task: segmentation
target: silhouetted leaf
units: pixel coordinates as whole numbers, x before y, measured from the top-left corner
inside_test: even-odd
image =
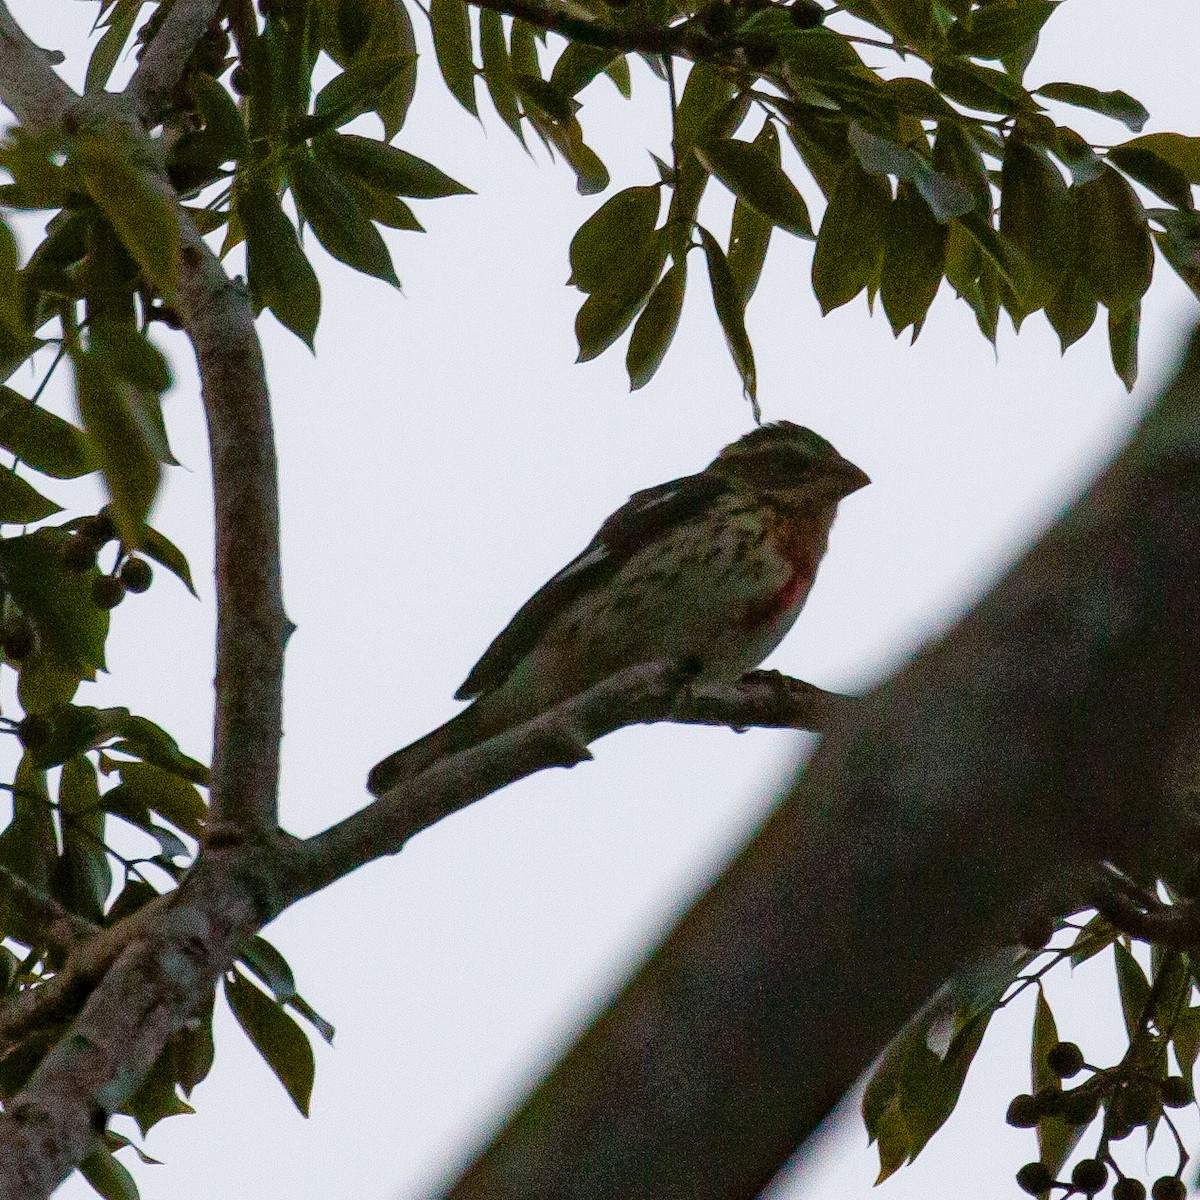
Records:
[[[895,202],[892,206],[884,252],[880,288],[884,310],[896,335],[911,324],[915,341],[940,284],[944,270],[947,232],[945,225],[937,221],[910,181],[902,181],[898,186]]]
[[[1176,133],[1164,132],[1140,136],[1112,149],[1116,151],[1139,150],[1151,153],[1179,172],[1192,184],[1200,183],[1200,137],[1191,137]]]
[[[277,1002],[236,971],[226,975],[224,982],[225,994],[236,1019],[255,1047],[284,1086],[299,1111],[307,1117],[315,1069],[312,1048],[302,1030]]]
[[[1142,147],[1125,145],[1112,148],[1107,156],[1112,163],[1168,203],[1180,209],[1189,210],[1194,208],[1191,185],[1184,173],[1151,151]]]
[[[0,444],[23,462],[42,473],[58,479],[74,479],[97,469],[83,431],[9,388],[0,386]]]
[[[1059,338],[1062,353],[1089,331],[1095,320],[1098,304],[1083,274],[1076,269],[1066,273],[1057,293],[1045,307],[1046,315]]]
[[[480,28],[480,44],[483,77],[497,113],[518,139],[524,144],[516,91],[513,81],[513,73],[501,14],[491,9],[481,9],[479,14]]]
[[[1041,308],[1055,296],[1066,273],[1075,267],[1076,254],[1074,213],[1067,184],[1044,150],[1026,144],[1013,135],[1007,140],[1001,176],[1000,232],[1022,254],[1024,269],[1021,280],[1021,298],[1031,311]]]
[[[960,21],[950,28],[950,43],[957,52],[967,57],[991,59],[1002,59],[1016,52],[1037,36],[1048,18],[1058,5],[1045,0],[1024,0],[1016,4],[982,7],[972,13],[969,28]]]
[[[686,283],[686,257],[669,269],[658,283],[634,326],[626,356],[626,365],[632,390],[636,390],[648,383],[658,369],[675,334],[680,318]]]
[[[1028,93],[1018,83],[1005,73],[960,60],[941,60],[934,63],[932,74],[932,85],[950,98],[970,108],[982,111],[1014,115],[1031,109],[1033,105]]]
[[[396,147],[368,138],[351,134],[334,134],[320,140],[315,147],[320,156],[327,159],[343,175],[349,175],[391,194],[413,198],[436,198],[458,195],[474,194],[471,189],[453,179],[431,163]]]
[[[146,525],[143,531],[142,543],[140,548],[143,554],[164,566],[181,580],[193,596],[197,595],[192,579],[189,565],[185,556],[172,542],[159,532]]]
[[[96,1192],[106,1200],[139,1200],[139,1192],[133,1178],[125,1167],[108,1149],[102,1147],[88,1154],[79,1164],[80,1172]]]
[[[731,138],[707,141],[695,149],[708,171],[715,175],[737,196],[781,228],[802,237],[814,237],[807,206],[799,192],[778,163],[761,146]]]
[[[1164,226],[1164,231],[1155,233],[1155,240],[1170,265],[1193,292],[1200,298],[1200,216],[1190,212],[1177,212],[1173,210],[1154,210],[1152,215],[1156,221]]]
[[[1134,132],[1140,132],[1150,115],[1143,105],[1123,91],[1103,91],[1084,85],[1067,82],[1054,82],[1039,87],[1034,91],[1040,95],[1079,107],[1083,107],[1118,120]]]
[[[468,11],[464,0],[430,0],[430,14],[435,52],[444,80],[457,101],[472,115],[478,116],[474,87],[475,67],[472,58],[471,37]]]
[[[410,53],[393,53],[379,56],[360,56],[352,60],[347,67],[320,90],[314,100],[314,116],[311,126],[313,134],[338,128],[363,113],[376,110],[381,93],[400,87],[411,94],[416,72],[416,56]]]
[[[757,418],[758,413],[756,369],[752,347],[745,327],[744,301],[730,271],[723,251],[718,243],[705,228],[697,227],[707,260],[714,305],[732,358],[742,380],[744,394],[752,403]]]
[[[1114,169],[1106,165],[1100,177],[1092,183],[1074,189],[1083,269],[1097,298],[1112,310],[1123,312],[1132,306],[1149,287],[1153,268],[1153,249],[1143,208],[1128,182]]]
[[[568,282],[586,292],[591,292],[605,285],[647,242],[657,223],[660,205],[660,189],[656,186],[626,188],[608,199],[584,222],[571,241],[569,252],[571,276]]]
[[[659,279],[668,248],[664,230],[653,232],[642,245],[630,244],[628,256],[620,267],[614,270],[593,288],[577,314],[575,328],[580,349],[578,361],[588,361],[601,353],[618,338],[646,303]]]
[[[1121,312],[1110,310],[1108,316],[1108,328],[1111,358],[1115,371],[1126,387],[1127,391],[1132,391],[1138,372],[1137,350],[1140,325],[1141,306],[1140,301]]]
[[[818,235],[812,270],[813,288],[824,314],[846,303],[877,280],[882,260],[892,198],[885,178],[867,173],[854,158],[847,161],[827,206]]]

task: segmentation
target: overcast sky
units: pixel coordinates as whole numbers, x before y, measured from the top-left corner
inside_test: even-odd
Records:
[[[698,261],[677,341],[653,384],[630,396],[619,351],[577,367],[572,327],[579,294],[564,287],[568,239],[598,201],[578,197],[566,168],[526,156],[488,110],[482,129],[450,101],[427,57],[416,104],[396,144],[432,159],[479,195],[418,204],[427,235],[389,234],[404,293],[341,268],[315,250],[326,303],[315,357],[266,315],[261,323],[280,443],[286,607],[298,627],[288,652],[282,812],[287,829],[306,835],[362,805],[368,766],[457,711],[451,696],[483,649],[527,596],[588,541],[600,521],[633,491],[697,469],[752,424],[713,314]],[[374,864],[288,912],[266,932],[293,963],[304,996],[338,1028],[334,1050],[320,1045],[311,1120],[303,1121],[225,1011],[217,1013],[217,1067],[193,1095],[199,1114],[159,1124],[145,1148],[166,1165],[136,1169],[145,1200],[206,1200],[213,1195],[411,1200],[430,1194],[569,1041],[750,832],[810,741],[796,734],[662,728],[625,730],[598,743],[595,762],[527,780],[422,834],[398,857]],[[874,485],[846,501],[814,593],[796,628],[767,664],[830,688],[857,690],[878,679],[966,608],[1079,489],[1133,423],[1168,368],[1195,301],[1163,266],[1144,307],[1141,382],[1131,399],[1111,372],[1102,326],[1063,358],[1040,315],[1018,337],[1003,323],[998,357],[944,288],[915,347],[897,341],[861,299],[822,320],[809,288],[811,245],[778,233],[749,320],[758,358],[764,416],[809,424],[870,473]],[[154,521],[190,555],[202,602],[167,576],[116,612],[108,678],[80,693],[83,703],[123,703],[168,727],[188,751],[204,757],[210,744],[213,617],[207,455],[194,371],[183,339],[162,337],[177,372],[166,415],[178,459]],[[1192,0],[1070,0],[1048,23],[1031,82],[1065,79],[1131,91],[1151,109],[1151,129],[1198,132],[1194,69],[1200,18]],[[1027,1085],[1028,1011],[1018,1007],[990,1032],[962,1109],[916,1164],[883,1185],[881,1200],[969,1194],[981,1200],[1015,1195],[1011,1171],[1037,1153],[1032,1135],[1002,1125],[1007,1099]],[[669,151],[662,86],[636,71],[632,107],[603,79],[585,93],[584,127],[620,186],[654,180],[648,149]],[[778,1196],[865,1197],[876,1165],[852,1113],[824,1136],[820,1155],[779,1182]],[[70,81],[83,76],[78,48],[95,4],[17,0],[9,5],[35,39],[71,52]],[[1063,1009],[1062,1022],[1097,1060],[1118,1055],[1108,990],[1093,1011]],[[1126,131],[1098,119],[1080,126],[1100,140],[1122,141]],[[718,199],[706,213],[723,238],[729,206]],[[76,1180],[59,1190],[63,1200],[92,1194]]]

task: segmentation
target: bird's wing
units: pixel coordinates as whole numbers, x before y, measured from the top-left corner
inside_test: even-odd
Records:
[[[530,598],[488,648],[455,695],[464,701],[500,685],[528,652],[535,646],[554,619],[587,589],[604,586],[634,554],[663,532],[699,513],[730,486],[719,477],[702,472],[639,491],[605,521],[589,545]]]

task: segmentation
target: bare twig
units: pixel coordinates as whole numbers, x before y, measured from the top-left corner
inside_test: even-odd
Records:
[[[154,37],[144,49],[139,63],[125,91],[141,123],[148,129],[158,124],[166,108],[170,94],[181,78],[189,57],[218,11],[221,0],[175,0]]]

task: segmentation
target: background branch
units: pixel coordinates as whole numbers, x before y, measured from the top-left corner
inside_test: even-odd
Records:
[[[149,130],[159,123],[166,108],[170,94],[178,84],[193,50],[217,14],[221,0],[175,0],[152,40],[143,50],[137,67],[125,91],[141,123]]]

